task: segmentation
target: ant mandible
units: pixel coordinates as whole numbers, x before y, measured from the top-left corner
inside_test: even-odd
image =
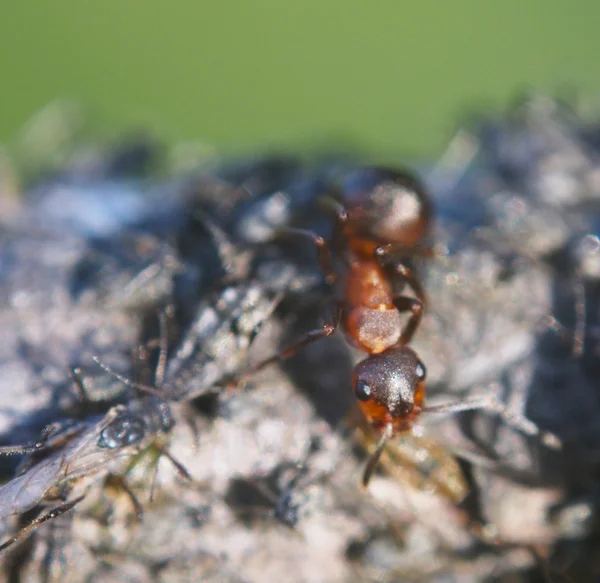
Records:
[[[321,328],[312,331],[277,355],[262,362],[256,369],[292,355],[301,347],[313,341],[330,335],[341,325],[349,342],[369,355],[354,368],[352,386],[362,412],[381,437],[376,449],[369,459],[363,477],[363,484],[367,485],[387,441],[397,434],[410,430],[419,414],[426,410],[424,403],[426,369],[414,350],[408,346],[420,323],[425,305],[425,294],[422,286],[406,259],[431,253],[424,243],[432,218],[432,205],[424,190],[417,180],[408,174],[385,168],[366,168],[351,174],[339,189],[340,200],[335,209],[336,219],[331,246],[325,239],[310,231],[299,229],[286,229],[284,233],[309,238],[316,247],[321,268],[328,282],[336,285],[338,297],[332,319]],[[339,259],[344,270],[334,270],[331,247]],[[408,321],[403,325],[404,313],[409,313]],[[405,293],[405,287],[411,288],[412,296]]]

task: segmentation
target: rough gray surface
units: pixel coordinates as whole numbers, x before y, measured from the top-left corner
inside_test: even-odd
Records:
[[[428,295],[428,313],[413,345],[428,368],[428,403],[482,398],[488,409],[449,416],[424,416],[413,434],[391,442],[367,491],[359,486],[364,460],[356,445],[372,447],[374,436],[358,431],[349,376],[356,358],[339,334],[309,346],[290,361],[236,382],[234,376],[317,322],[329,293],[318,276],[311,251],[280,243],[249,249],[252,242],[268,240],[277,226],[292,222],[327,233],[328,220],[314,202],[324,183],[355,163],[333,161],[305,168],[292,160],[252,161],[161,185],[114,176],[107,161],[93,177],[76,165],[19,199],[1,198],[0,267],[0,395],[0,433],[5,444],[32,443],[48,423],[75,417],[95,439],[112,406],[130,403],[137,395],[93,363],[92,355],[130,378],[165,391],[176,424],[170,434],[152,429],[139,444],[117,446],[115,459],[88,439],[101,462],[83,480],[54,482],[44,501],[56,505],[58,492],[70,499],[87,494],[74,510],[40,526],[30,538],[2,552],[2,581],[229,581],[233,582],[484,581],[594,580],[597,575],[597,469],[600,435],[598,344],[598,237],[600,125],[581,122],[563,106],[540,97],[525,103],[509,116],[459,134],[440,163],[427,176],[437,210],[436,257],[419,266]],[[170,302],[177,310],[169,326],[171,354],[163,384],[130,356],[138,345],[148,343],[149,362],[153,362],[158,331],[154,309]],[[32,476],[54,457],[76,456],[66,445],[49,454],[45,462],[33,457],[14,479],[15,457],[0,459],[6,484],[0,491],[0,510],[22,476]],[[89,392],[106,399],[102,411],[83,412],[67,372],[70,365],[81,365]],[[218,256],[207,225],[191,225],[198,207],[236,241]],[[188,470],[191,482],[164,456],[160,459],[153,500],[149,502],[154,464],[163,445]],[[143,521],[136,520],[134,504],[113,475],[124,477],[144,507]],[[2,538],[9,538],[21,519],[15,514],[1,520]],[[252,282],[257,292],[235,297]],[[178,384],[182,367],[193,375]],[[35,506],[22,518],[25,524],[35,516]]]

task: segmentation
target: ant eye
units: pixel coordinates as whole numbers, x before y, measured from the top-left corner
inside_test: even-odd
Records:
[[[417,363],[415,371],[417,378],[421,381],[425,380],[426,374],[426,369],[423,363],[419,360]]]
[[[371,398],[372,394],[371,388],[366,382],[362,381],[357,381],[355,388],[355,394],[357,398],[361,401],[367,401]]]

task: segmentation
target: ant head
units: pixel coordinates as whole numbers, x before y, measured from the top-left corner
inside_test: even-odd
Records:
[[[421,411],[424,395],[424,385],[426,370],[414,350],[406,346],[391,348],[378,354],[372,355],[356,365],[353,376],[353,389],[363,413],[377,429],[391,424],[397,432],[409,427],[412,420]]]
[[[414,246],[426,235],[430,225],[432,212],[432,205],[424,189],[416,178],[406,173],[384,168],[365,168],[352,173],[344,182],[341,188],[348,215],[349,235],[388,242],[408,247]]]

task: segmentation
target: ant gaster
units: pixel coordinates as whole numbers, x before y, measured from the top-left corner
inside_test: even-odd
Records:
[[[425,305],[425,294],[421,284],[408,264],[407,257],[428,255],[428,250],[423,243],[430,228],[432,213],[431,204],[424,190],[416,179],[406,174],[384,168],[371,168],[353,173],[340,189],[341,201],[337,205],[332,247],[345,269],[334,271],[330,245],[321,237],[309,231],[290,228],[284,232],[309,238],[317,248],[320,266],[329,283],[336,284],[338,299],[332,320],[319,329],[308,332],[304,337],[278,355],[263,362],[257,368],[290,356],[299,348],[317,339],[331,335],[340,324],[349,342],[369,355],[354,368],[352,385],[362,412],[374,428],[381,433],[381,439],[365,470],[362,483],[367,484],[386,443],[390,437],[410,429],[417,417],[423,410],[426,370],[415,351],[408,346],[420,323]],[[412,296],[405,293],[405,287],[411,288]],[[403,323],[404,313],[409,313],[408,321]]]

